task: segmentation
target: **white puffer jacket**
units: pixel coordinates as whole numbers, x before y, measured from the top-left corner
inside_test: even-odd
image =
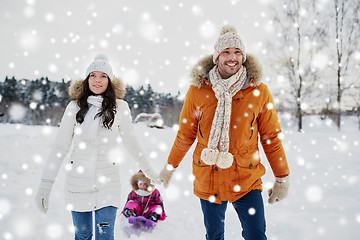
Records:
[[[42,179],[54,181],[65,157],[73,146],[66,168],[65,187],[65,201],[70,210],[82,212],[95,210],[108,206],[120,207],[120,187],[119,164],[114,157],[114,151],[118,150],[119,144],[123,144],[124,148],[129,152],[140,168],[150,179],[156,176],[148,162],[136,137],[132,124],[130,110],[127,103],[121,99],[117,99],[117,106],[115,119],[111,130],[107,129],[102,126],[99,128],[98,137],[93,141],[84,141],[80,138],[77,130],[79,125],[76,121],[75,116],[79,109],[75,100],[81,90],[81,81],[77,81],[70,89],[70,96],[73,100],[67,106],[60,125],[53,147],[50,152],[45,168],[43,172]],[[122,98],[125,92],[123,85],[119,79],[115,79],[116,92],[117,98]]]

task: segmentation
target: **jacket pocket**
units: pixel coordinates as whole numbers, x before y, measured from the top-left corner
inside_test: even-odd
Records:
[[[253,145],[255,146],[250,146],[243,150],[244,151],[240,151],[236,154],[234,154],[234,156],[236,163],[239,167],[246,168],[251,168],[255,167],[259,164],[260,160],[259,155],[259,151],[257,145]]]
[[[194,185],[195,190],[204,193],[209,193],[212,187],[213,177],[212,166],[210,166],[204,163],[200,158],[200,154],[195,151],[193,157],[193,175],[195,176]]]

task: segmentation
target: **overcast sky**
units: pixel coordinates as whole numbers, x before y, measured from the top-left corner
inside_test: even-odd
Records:
[[[244,42],[248,52],[255,54],[261,61],[263,54],[263,43],[274,34],[269,23],[268,6],[272,0],[217,0],[213,1],[205,0],[87,0],[0,0],[0,32],[1,36],[0,53],[0,81],[4,80],[5,76],[32,79],[48,76],[50,80],[59,81],[63,78],[67,81],[84,78],[86,68],[98,53],[104,53],[108,55],[115,74],[127,83],[136,87],[142,84],[150,83],[156,91],[176,93],[179,89],[183,94],[187,90],[189,83],[189,73],[194,64],[202,57],[213,53],[213,45],[217,38],[221,27],[227,23],[235,26]]]

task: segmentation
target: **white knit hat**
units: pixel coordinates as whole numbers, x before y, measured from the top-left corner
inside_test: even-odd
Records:
[[[103,54],[100,54],[96,56],[94,60],[89,66],[86,71],[86,76],[87,78],[89,74],[94,71],[99,71],[107,74],[107,75],[110,79],[111,80],[114,78],[112,68],[108,61],[108,57],[107,56]]]
[[[218,37],[217,41],[214,46],[214,48],[213,61],[215,65],[218,57],[223,50],[227,48],[231,48],[232,47],[240,49],[243,55],[243,64],[246,60],[246,54],[245,47],[236,30],[233,26],[227,25],[221,29],[219,39]]]
[[[141,182],[142,183],[146,183],[144,181],[140,180],[139,180],[136,182],[138,187],[140,187]]]

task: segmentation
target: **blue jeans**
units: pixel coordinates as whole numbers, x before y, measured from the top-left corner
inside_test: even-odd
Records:
[[[262,198],[260,190],[252,190],[247,194],[236,201],[232,203],[237,213],[243,229],[242,236],[247,240],[266,240],[267,238],[265,234],[266,226],[264,212],[264,207]],[[228,202],[226,200],[220,204],[212,203],[206,200],[200,199],[203,213],[204,217],[204,222],[206,230],[206,240],[224,240],[224,230],[225,214],[227,207]]]
[[[95,211],[95,240],[114,240],[114,228],[117,209],[118,208],[111,206],[99,209]],[[93,233],[93,211],[85,212],[80,212],[72,211],[73,223],[75,227],[75,240],[91,240]]]

